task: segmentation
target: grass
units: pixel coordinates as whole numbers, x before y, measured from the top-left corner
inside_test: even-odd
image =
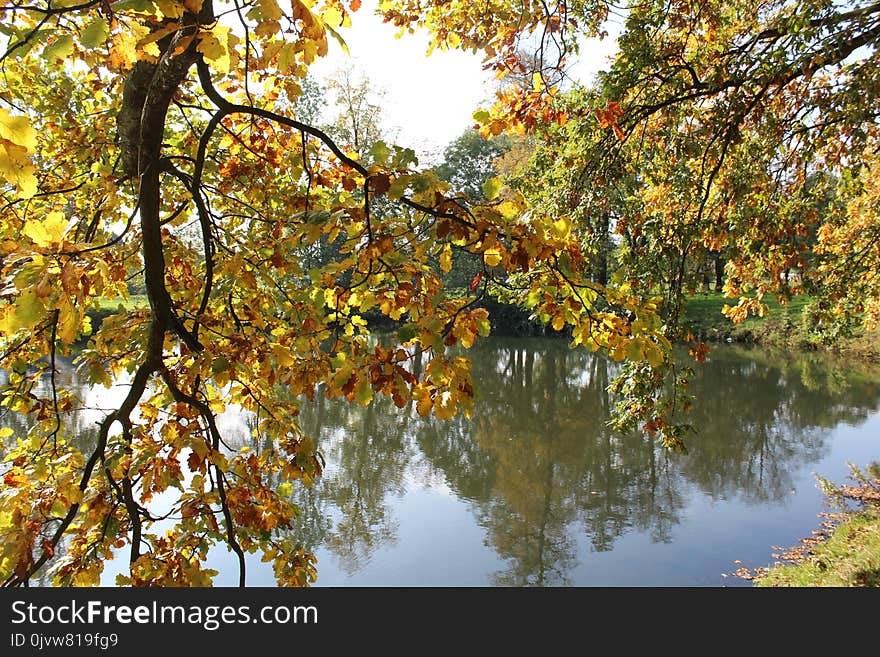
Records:
[[[880,361],[880,333],[876,330],[854,335],[821,336],[811,329],[810,322],[804,318],[804,312],[815,299],[807,295],[795,296],[784,305],[774,298],[766,297],[763,301],[767,309],[763,317],[751,316],[736,325],[721,313],[724,304],[734,305],[735,300],[726,298],[719,293],[693,295],[687,298],[683,315],[684,326],[697,338],[708,341],[723,341],[756,344],[771,348],[783,349],[789,352],[804,351],[825,351],[835,354],[875,362]]]
[[[146,294],[138,294],[136,295],[130,295],[127,299],[120,297],[110,299],[102,298],[99,306],[99,310],[107,313],[116,311],[121,304],[125,310],[130,310],[145,307],[149,304]]]
[[[768,324],[795,326],[800,326],[803,310],[813,300],[811,296],[803,295],[794,297],[784,305],[774,298],[766,297],[763,301],[767,309],[763,318],[751,316],[739,324],[735,324],[722,314],[722,310],[725,305],[735,305],[736,300],[725,297],[719,293],[695,294],[687,298],[684,313],[684,321],[691,324],[706,337],[727,338],[725,337],[742,338],[748,334],[759,335]]]
[[[876,508],[849,514],[826,539],[811,545],[808,551],[797,557],[794,563],[775,566],[759,576],[755,581],[756,586],[767,587],[880,587],[880,512]]]

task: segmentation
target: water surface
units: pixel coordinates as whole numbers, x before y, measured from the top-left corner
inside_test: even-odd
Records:
[[[620,435],[606,426],[611,400],[606,389],[616,365],[549,339],[492,340],[470,351],[479,396],[473,421],[421,419],[411,407],[400,411],[387,402],[365,408],[321,401],[303,410],[304,427],[315,437],[329,464],[324,477],[314,489],[297,495],[304,514],[297,532],[318,555],[318,585],[443,586],[747,586],[747,581],[723,576],[737,569],[736,559],[753,568],[773,563],[773,546],[792,546],[817,527],[824,505],[815,474],[845,482],[850,462],[861,465],[880,458],[879,377],[818,355],[776,358],[761,352],[718,346],[696,371],[690,386],[696,400],[687,455],[669,453],[644,435]],[[273,585],[270,571],[251,570],[252,584]]]

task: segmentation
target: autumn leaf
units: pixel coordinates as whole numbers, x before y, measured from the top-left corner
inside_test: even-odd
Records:
[[[379,195],[383,195],[387,193],[391,187],[391,177],[387,174],[378,174],[370,177],[370,186],[374,194]]]
[[[37,134],[26,117],[20,116],[13,116],[6,110],[0,107],[0,176],[16,186],[18,191],[17,196],[24,199],[31,198],[37,191],[37,182],[33,165],[27,156],[35,152],[37,144]]]
[[[498,266],[501,262],[502,258],[499,250],[494,248],[492,249],[487,249],[483,254],[483,259],[486,265],[490,267]]]
[[[439,260],[440,267],[443,272],[446,273],[450,272],[452,267],[452,253],[450,244],[445,244],[441,252]]]
[[[196,49],[203,54],[206,61],[211,64],[214,69],[221,73],[227,73],[230,71],[231,61],[230,53],[228,45],[231,28],[220,24],[216,24],[207,32],[200,32],[199,39]]]
[[[79,38],[80,44],[87,48],[97,48],[103,45],[107,40],[109,36],[109,31],[107,23],[103,18],[98,18],[87,24],[81,31]]]
[[[62,212],[52,212],[41,220],[34,220],[26,222],[22,232],[23,235],[29,238],[39,247],[48,247],[58,243],[62,240],[63,236],[67,229],[69,223]]]
[[[486,180],[482,185],[482,189],[487,200],[494,200],[497,196],[502,187],[502,183],[500,179],[496,177],[493,177]]]
[[[628,431],[646,430],[665,448],[680,450],[689,398],[673,345],[683,337],[688,294],[706,280],[729,298],[725,312],[735,320],[761,315],[773,293],[784,299],[811,289],[809,331],[831,331],[832,341],[880,323],[878,165],[876,62],[860,44],[876,42],[875,11],[772,0],[760,13],[745,2],[700,5],[700,12],[658,12],[655,3],[631,3],[613,64],[590,85],[567,85],[565,57],[546,48],[537,67],[520,50],[531,34],[573,43],[592,37],[608,13],[603,3],[477,3],[381,0],[377,11],[397,32],[425,34],[430,48],[477,52],[498,82],[494,100],[469,118],[486,148],[482,156],[425,167],[410,144],[392,145],[379,121],[387,107],[350,84],[331,90],[311,87],[312,67],[349,26],[362,1],[260,0],[211,8],[201,0],[118,0],[107,4],[59,0],[39,10],[8,2],[1,30],[8,41],[0,92],[0,250],[3,272],[0,288],[0,411],[30,426],[27,435],[7,434],[0,528],[0,579],[15,586],[44,579],[63,586],[100,584],[108,556],[125,550],[137,525],[143,537],[119,582],[140,587],[209,585],[216,574],[203,561],[218,549],[240,564],[258,552],[282,585],[309,585],[317,578],[316,559],[295,534],[301,492],[320,477],[324,461],[303,428],[302,406],[326,398],[365,407],[390,396],[389,410],[446,420],[471,417],[477,395],[463,352],[505,320],[474,306],[482,284],[496,303],[525,307],[531,320],[570,335],[572,347],[602,352],[620,363],[612,385],[616,417]],[[70,434],[64,418],[81,404],[51,363],[73,358],[84,381],[97,389],[125,384],[125,395],[103,397],[95,441]],[[236,449],[218,415],[234,408],[251,418],[245,449]],[[320,105],[338,96],[344,112],[333,126]],[[449,85],[425,100],[455,110]],[[702,344],[691,344],[694,358],[706,357]],[[130,489],[136,504],[120,503]]]

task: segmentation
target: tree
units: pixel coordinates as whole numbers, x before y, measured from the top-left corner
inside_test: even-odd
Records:
[[[218,0],[40,0],[30,4],[2,1],[4,43],[0,58],[0,252],[4,284],[0,309],[0,365],[9,375],[0,395],[3,412],[27,416],[29,429],[21,436],[8,424],[0,508],[0,576],[7,585],[24,585],[51,565],[56,584],[93,584],[113,551],[127,550],[130,569],[119,581],[136,585],[209,584],[213,573],[202,566],[209,548],[220,544],[235,553],[244,585],[247,553],[261,552],[282,584],[306,585],[316,577],[314,556],[285,531],[298,516],[291,491],[321,475],[320,454],[298,424],[299,400],[322,394],[367,406],[378,395],[443,420],[472,413],[473,391],[468,359],[448,347],[468,348],[491,327],[479,302],[489,293],[522,305],[557,331],[567,327],[573,343],[627,362],[615,388],[625,396],[620,413],[669,446],[681,447],[678,399],[663,397],[664,380],[675,368],[669,350],[684,289],[700,249],[726,253],[726,293],[742,300],[727,312],[736,319],[761,309],[761,296],[831,282],[824,313],[876,317],[876,170],[879,6],[867,0],[842,6],[829,2],[682,0],[631,3],[616,62],[596,90],[566,92],[565,64],[581,37],[599,35],[612,7],[603,2],[452,4],[442,0],[385,0],[379,12],[403,31],[426,27],[434,47],[483,50],[487,67],[517,83],[500,86],[495,105],[473,115],[486,138],[506,133],[534,139],[537,159],[568,162],[571,176],[551,180],[546,192],[575,191],[565,180],[595,188],[584,203],[554,204],[536,181],[488,186],[482,199],[455,189],[430,169],[419,169],[412,150],[377,142],[364,154],[360,136],[341,140],[312,123],[307,71],[360,6],[360,0],[222,2]],[[71,356],[92,385],[125,385],[125,396],[105,417],[92,444],[77,444],[63,420],[79,403],[56,375],[60,358]],[[256,449],[228,450],[215,416],[232,403],[256,415]],[[115,312],[92,333],[89,312],[128,294],[128,281],[143,279],[150,308]],[[474,254],[483,262],[466,295],[448,294],[443,279],[457,250]],[[624,248],[605,284],[600,260],[612,222]],[[366,314],[378,315],[398,328],[393,344],[371,340]],[[340,246],[334,258],[306,264],[296,256],[322,240]],[[154,497],[176,491],[170,510],[156,511]],[[595,214],[603,200],[621,216]],[[369,114],[370,108],[352,101],[352,111]]]
[[[734,322],[765,311],[761,299],[773,293],[783,301],[805,291],[819,296],[812,321],[833,340],[845,326],[875,327],[877,243],[871,212],[863,202],[871,197],[871,166],[878,143],[878,4],[866,1],[840,5],[826,1],[741,3],[699,1],[629,3],[625,11],[618,55],[594,88],[558,90],[541,74],[530,91],[501,97],[492,110],[475,115],[487,134],[512,123],[525,128],[535,124],[536,151],[530,168],[513,184],[529,198],[529,204],[583,224],[584,251],[599,254],[606,209],[613,209],[615,234],[620,244],[617,273],[637,295],[662,294],[662,316],[669,337],[687,337],[679,319],[686,295],[700,283],[701,269],[711,263],[725,294],[735,300],[724,311]],[[665,372],[630,362],[615,386],[631,399],[648,399],[624,406],[620,415],[649,428],[681,407],[675,394],[664,395],[664,379],[676,376],[674,367]],[[605,9],[587,4],[573,9],[571,17],[586,26]],[[706,346],[694,345],[693,354],[703,358]]]
[[[677,262],[664,281],[673,291],[670,306],[687,286],[688,256],[698,263],[705,253],[726,255],[726,293],[741,300],[728,314],[735,319],[762,312],[761,297],[774,292],[784,299],[803,289],[823,293],[828,265],[815,266],[829,255],[826,248],[815,254],[809,236],[842,222],[842,204],[827,206],[838,178],[862,179],[877,145],[878,4],[874,3],[788,2],[776,0],[759,4],[705,1],[633,3],[628,10],[618,56],[610,70],[600,78],[599,101],[568,106],[568,115],[605,131],[603,138],[582,140],[581,177],[619,180],[622,169],[638,176],[636,196],[643,205],[620,230],[626,237],[638,233],[644,253],[629,267],[636,271],[659,258]],[[846,294],[853,307],[866,304],[861,272],[852,269]],[[572,141],[560,141],[557,150],[572,151]],[[838,245],[847,250],[852,245],[839,234]]]
[[[332,94],[338,113],[332,124],[327,127],[327,132],[336,142],[353,148],[356,152],[365,154],[378,142],[390,141],[381,120],[383,93],[375,89],[367,77],[358,77],[353,69],[347,68],[339,71],[328,85],[328,89]]]
[[[475,129],[469,128],[446,147],[443,162],[437,169],[438,176],[443,180],[451,183],[454,188],[468,195],[475,200],[485,199],[484,185],[489,179],[497,176],[495,162],[507,149],[507,139],[500,137],[486,139]]]
[[[485,202],[487,185],[494,185],[498,173],[495,164],[496,160],[504,154],[508,140],[503,135],[489,139],[482,136],[478,131],[471,127],[445,147],[443,161],[437,168],[437,174],[440,179],[450,183],[454,189],[463,194],[468,201]],[[456,253],[445,274],[444,282],[451,287],[466,288],[483,268],[482,258],[478,254]]]
[[[240,584],[246,584],[246,554],[259,552],[273,564],[279,584],[303,585],[315,580],[315,557],[287,531],[299,512],[291,497],[295,484],[308,486],[322,471],[320,455],[298,424],[299,398],[338,397],[366,406],[378,395],[442,419],[471,414],[473,391],[468,360],[447,347],[469,347],[490,329],[486,311],[473,305],[499,278],[547,323],[571,326],[574,343],[660,363],[666,346],[655,306],[623,289],[593,285],[581,272],[582,255],[568,223],[546,215],[519,222],[526,200],[513,190],[495,189],[484,202],[468,201],[430,170],[417,170],[411,150],[383,145],[371,149],[369,162],[313,124],[303,85],[309,68],[361,2],[281,5],[273,0],[229,4],[214,0],[139,0],[4,3],[0,131],[2,191],[0,239],[4,285],[0,321],[0,365],[9,375],[0,395],[3,411],[28,417],[28,433],[15,433],[4,456],[0,505],[0,576],[6,585],[24,585],[51,566],[55,584],[94,585],[113,552],[126,552],[130,571],[117,582],[135,585],[209,585],[214,574],[203,565],[211,546],[222,545],[238,558]],[[90,385],[124,385],[125,395],[106,415],[89,445],[75,443],[63,418],[80,403],[56,376],[61,357],[72,357]],[[476,16],[462,6],[434,34],[440,47],[498,43],[469,33],[485,25],[511,36],[505,14]],[[469,297],[447,295],[432,263],[447,268],[453,249],[478,254],[485,265]],[[228,449],[216,417],[230,404],[255,414],[255,448]],[[91,334],[89,311],[128,294],[127,281],[142,276],[150,307],[113,313]],[[295,255],[323,238],[342,241],[339,258],[306,269]],[[377,313],[400,326],[394,345],[370,341],[366,312]],[[407,2],[386,5],[386,19],[400,24]],[[523,25],[551,24],[541,9]],[[170,508],[156,509],[159,494],[171,497]],[[415,15],[428,18],[437,8],[418,7]],[[395,211],[373,212],[377,198]],[[410,366],[415,352],[425,359],[423,367]]]

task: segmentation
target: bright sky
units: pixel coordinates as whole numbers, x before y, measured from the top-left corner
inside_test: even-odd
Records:
[[[352,28],[338,30],[348,45],[350,56],[346,55],[335,40],[330,39],[329,56],[311,66],[311,73],[320,82],[329,78],[341,68],[352,66],[356,76],[364,76],[383,92],[384,123],[399,145],[413,148],[421,159],[440,154],[445,146],[473,124],[472,112],[490,104],[495,91],[495,81],[492,74],[482,70],[482,56],[458,51],[435,51],[427,58],[428,38],[425,33],[407,34],[396,40],[397,28],[383,23],[374,13],[375,0],[367,0],[361,8],[352,15]],[[580,60],[572,70],[579,80],[586,81],[598,70],[604,67],[615,46],[613,37],[582,48]]]

